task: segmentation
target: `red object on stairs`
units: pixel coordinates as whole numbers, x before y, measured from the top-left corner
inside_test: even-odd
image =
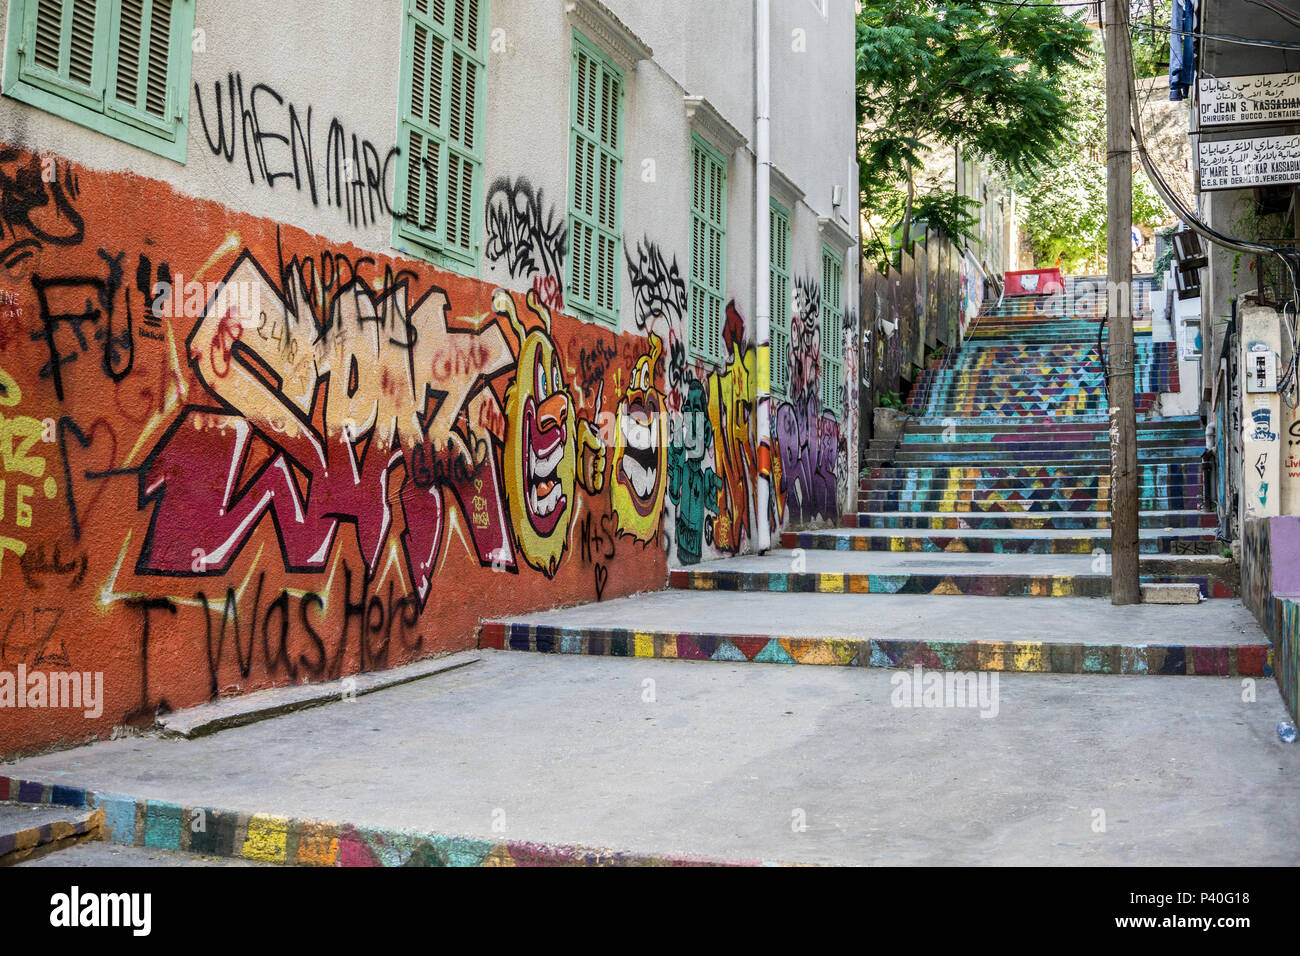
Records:
[[[1015,271],[1005,273],[1004,282],[1004,294],[1008,296],[1061,294],[1064,290],[1063,278],[1060,270],[1056,268]]]

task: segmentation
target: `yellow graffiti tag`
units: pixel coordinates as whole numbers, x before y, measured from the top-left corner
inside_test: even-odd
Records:
[[[41,486],[45,498],[53,498],[57,491],[57,484],[52,476],[45,477],[45,458],[31,454],[31,450],[45,430],[42,422],[30,416],[6,416],[0,412],[0,461],[5,477],[0,477],[0,526],[6,521],[10,513],[8,506],[11,487],[13,491],[12,519],[16,528],[31,528],[34,511],[29,499],[35,494],[35,485],[24,481],[15,484],[10,475],[21,475],[31,479],[44,479]],[[0,368],[0,407],[12,408],[18,405],[22,397],[21,388],[8,373]],[[26,553],[26,541],[0,533],[0,571],[5,552],[12,552],[20,557]]]

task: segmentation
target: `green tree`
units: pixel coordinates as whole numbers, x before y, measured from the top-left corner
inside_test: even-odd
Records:
[[[1155,77],[1167,73],[1169,62],[1172,5],[1169,0],[1130,0],[1130,22],[1133,28],[1131,39],[1136,77],[1141,78]]]
[[[1075,108],[1066,134],[1053,159],[1031,175],[1020,177],[1016,183],[1022,224],[1039,266],[1053,266],[1059,257],[1066,272],[1078,271],[1089,263],[1098,268],[1106,260],[1107,176],[1105,165],[1106,124],[1103,65],[1098,61],[1089,68],[1072,71],[1067,81]],[[1169,216],[1142,169],[1136,164],[1133,171],[1132,216],[1135,225],[1155,226],[1165,221]]]
[[[940,4],[929,0],[863,0],[856,25],[858,138],[862,209],[886,216],[899,208],[900,236],[910,235],[912,220],[920,218],[956,237],[969,235],[970,207],[943,187],[917,193],[916,178],[928,151],[940,145],[951,146],[970,156],[989,159],[1009,173],[1028,174],[1050,159],[1068,130],[1071,104],[1059,85],[1063,71],[1084,66],[1092,53],[1089,31],[1081,20],[1066,9],[1031,0],[1015,7],[978,0]],[[882,258],[893,255],[891,239],[876,236],[873,242]]]

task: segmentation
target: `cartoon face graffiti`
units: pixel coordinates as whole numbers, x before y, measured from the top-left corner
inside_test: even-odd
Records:
[[[716,515],[718,498],[722,487],[722,480],[711,467],[704,466],[703,460],[712,441],[712,431],[707,412],[707,401],[703,384],[691,378],[686,401],[673,438],[669,469],[669,495],[676,505],[675,525],[678,557],[682,564],[694,564],[701,560],[703,535],[708,515]]]
[[[493,296],[493,311],[508,318],[520,341],[515,379],[506,392],[506,434],[503,465],[506,494],[514,535],[526,563],[553,578],[567,544],[576,484],[579,480],[588,493],[597,493],[602,486],[606,450],[591,423],[575,417],[573,402],[564,379],[558,350],[550,336],[550,313],[533,291],[527,294],[527,305],[541,322],[541,328],[526,329],[517,315],[512,297],[500,289]]]
[[[668,441],[663,395],[655,387],[655,372],[662,356],[662,340],[652,332],[649,338],[649,353],[638,358],[632,370],[631,379],[617,410],[615,444],[612,457],[610,496],[620,532],[646,543],[656,536],[666,494]]]

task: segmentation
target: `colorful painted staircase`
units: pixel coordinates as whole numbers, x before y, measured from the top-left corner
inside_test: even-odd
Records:
[[[1076,293],[1014,300],[986,307],[968,332],[965,343],[923,373],[908,398],[909,421],[890,462],[864,468],[858,487],[858,512],[845,516],[843,529],[785,533],[782,546],[807,552],[840,551],[840,557],[792,572],[763,565],[689,568],[673,574],[678,587],[1022,596],[1108,596],[1110,479],[1101,298]],[[1135,321],[1142,579],[1147,584],[1195,584],[1202,598],[1235,596],[1238,587],[1235,565],[1217,554],[1214,516],[1202,512],[1204,432],[1198,418],[1159,416],[1160,393],[1179,390],[1176,344],[1153,339],[1149,318]],[[772,554],[761,560],[790,562],[788,554]],[[983,558],[996,555],[1007,557],[993,564]]]
[[[862,469],[856,510],[837,528],[785,532],[780,549],[671,570],[669,591],[482,623],[482,647],[564,654],[766,663],[1096,674],[1260,676],[1267,672],[1268,643],[1248,611],[1236,601],[1213,601],[1198,607],[1112,606],[1109,597],[1109,457],[1104,388],[1096,345],[1100,315],[1070,282],[1065,295],[1012,301],[986,309],[962,346],[926,372],[910,395],[910,418],[897,448]],[[1233,596],[1239,591],[1236,565],[1219,555],[1215,516],[1202,511],[1203,432],[1197,419],[1160,417],[1159,394],[1178,388],[1177,357],[1171,344],[1153,341],[1150,322],[1138,322],[1139,456],[1141,469],[1140,568],[1145,594],[1162,583],[1192,601]]]

